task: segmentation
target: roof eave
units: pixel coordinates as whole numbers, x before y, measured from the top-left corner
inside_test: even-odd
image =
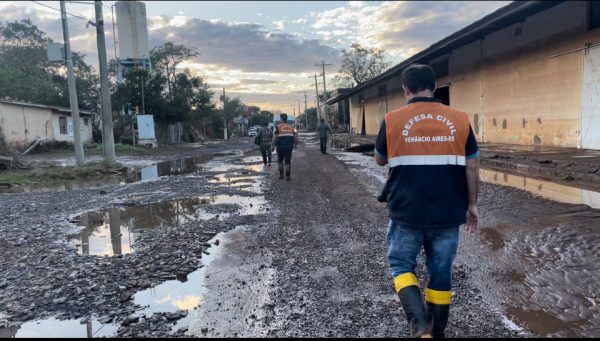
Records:
[[[548,9],[557,5],[565,1],[515,1],[507,5],[443,39],[435,43],[426,49],[398,64],[376,77],[360,84],[348,91],[333,98],[326,103],[331,104],[338,102],[344,97],[351,96],[362,90],[380,82],[385,81],[399,74],[406,67],[427,57],[434,58],[438,55],[442,55],[452,49],[467,44],[501,28],[506,27],[517,21],[518,23],[520,17],[530,15]],[[494,18],[488,18],[491,16],[498,16]]]

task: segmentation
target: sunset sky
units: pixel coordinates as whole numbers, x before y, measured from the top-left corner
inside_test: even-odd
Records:
[[[365,46],[385,49],[390,66],[394,65],[489,13],[505,5],[508,1],[439,2],[433,1],[382,2],[340,1],[314,2],[222,1],[216,2],[170,1],[145,1],[148,19],[150,47],[169,41],[193,46],[200,52],[199,56],[184,64],[203,77],[215,91],[225,87],[229,95],[240,97],[247,105],[256,105],[268,110],[279,110],[292,113],[298,99],[304,101],[303,91],[307,92],[310,107],[314,100],[314,73],[321,70],[314,65],[324,60],[332,65],[327,67],[328,82],[340,68],[340,51],[356,41]],[[12,21],[29,18],[55,41],[62,41],[60,13],[35,2],[0,2],[0,21]],[[89,62],[97,67],[96,36],[94,26],[87,27],[85,20],[69,17],[69,24],[73,50],[86,53]],[[108,58],[114,58],[110,7],[115,1],[104,1]],[[94,16],[94,4],[67,3],[67,11],[92,20]],[[41,1],[47,5],[59,9],[59,1]]]

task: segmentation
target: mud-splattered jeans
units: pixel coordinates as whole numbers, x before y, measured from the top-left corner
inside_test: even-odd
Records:
[[[447,291],[451,290],[452,265],[456,254],[459,238],[459,227],[439,228],[427,228],[411,227],[400,224],[391,219],[388,226],[387,238],[388,248],[388,259],[391,273],[393,278],[401,274],[409,272],[415,273],[416,258],[423,246],[426,256],[426,264],[429,275],[429,283],[427,287],[434,290],[443,291]]]

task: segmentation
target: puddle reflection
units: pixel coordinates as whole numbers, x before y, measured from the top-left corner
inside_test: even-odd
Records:
[[[104,337],[115,337],[119,325],[113,324],[103,324],[94,319],[83,324],[80,323],[79,320],[60,320],[53,318],[49,319],[30,321],[18,326],[11,326],[0,328],[0,338],[81,338]]]
[[[262,214],[268,210],[267,200],[261,196],[249,197],[238,195],[214,195],[179,199],[163,202],[124,207],[85,213],[75,218],[72,222],[84,228],[80,232],[69,236],[67,240],[77,247],[79,254],[89,255],[110,256],[128,254],[134,251],[132,247],[137,237],[143,230],[159,228],[176,228],[191,221],[217,219],[222,220],[228,218],[233,214],[238,214],[242,216]],[[228,205],[230,209],[226,207],[215,205]]]
[[[600,193],[596,192],[546,181],[525,177],[487,169],[480,169],[480,176],[482,181],[494,184],[518,188],[548,199],[564,203],[575,204],[582,204],[596,209],[600,209]]]

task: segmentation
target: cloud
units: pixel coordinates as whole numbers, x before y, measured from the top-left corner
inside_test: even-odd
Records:
[[[168,40],[193,46],[197,48],[201,54],[194,61],[199,63],[212,64],[252,72],[286,72],[291,73],[309,71],[313,70],[315,61],[324,59],[338,63],[340,59],[339,50],[326,45],[320,39],[300,39],[291,34],[267,32],[262,25],[257,24],[228,22],[216,20],[207,20],[195,18],[188,18],[184,23],[180,22],[178,26],[171,25],[171,18],[166,16],[150,18],[150,46],[161,44]]]
[[[240,84],[248,84],[252,85],[257,84],[275,84],[280,83],[282,82],[277,80],[257,79],[240,79]]]
[[[40,5],[28,6],[6,2],[7,3],[0,3],[0,22],[4,23],[28,19],[55,42],[63,42],[62,25],[60,17],[60,12],[54,10]],[[87,21],[72,16],[68,16],[68,24],[72,51],[85,54],[87,62],[97,69],[98,60],[96,36],[96,29],[92,26],[86,26]],[[109,59],[111,56],[112,31],[106,27],[106,39],[108,47]],[[79,16],[93,20],[94,17],[93,10],[87,10],[76,13]],[[58,8],[58,4],[50,4],[51,7]],[[71,12],[67,5],[67,13]]]
[[[309,15],[311,24],[315,34],[338,47],[347,47],[352,43],[357,42],[364,46],[382,48],[388,51],[396,63],[412,55],[475,21],[510,2],[508,1],[479,2],[475,1],[414,1],[400,2],[393,1],[379,4],[352,2],[340,7],[318,13],[314,12]]]

